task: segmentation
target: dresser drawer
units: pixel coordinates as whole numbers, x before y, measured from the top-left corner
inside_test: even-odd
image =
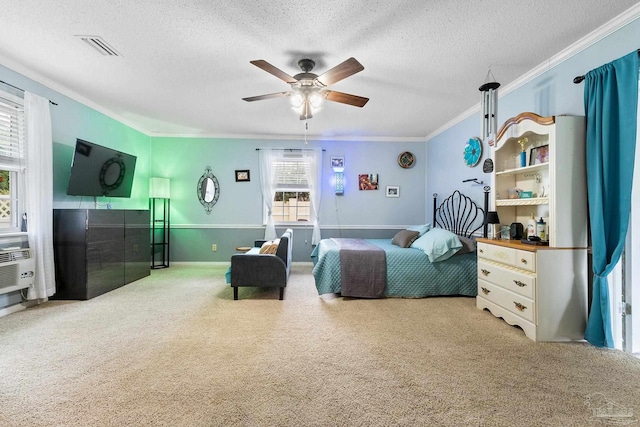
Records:
[[[478,281],[478,295],[502,307],[516,315],[535,324],[535,304],[533,300],[526,298],[521,295],[512,292],[484,280],[480,279]]]
[[[477,246],[477,251],[479,258],[483,258],[508,265],[514,267],[520,268],[528,271],[535,272],[536,266],[535,258],[536,256],[535,252],[532,252],[495,245],[479,242]]]
[[[496,284],[506,289],[531,299],[535,298],[535,288],[536,278],[534,274],[525,272],[516,268],[493,262],[481,259],[478,262],[478,277],[491,283]]]

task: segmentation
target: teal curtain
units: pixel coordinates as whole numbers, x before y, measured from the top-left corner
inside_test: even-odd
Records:
[[[631,206],[632,184],[636,139],[638,92],[638,53],[634,52],[591,71],[585,77],[584,97],[586,117],[587,180],[594,274],[592,303],[584,338],[593,345],[601,347],[613,347],[610,306],[607,277],[620,258],[625,244]]]

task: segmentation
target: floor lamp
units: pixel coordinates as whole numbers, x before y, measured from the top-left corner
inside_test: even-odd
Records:
[[[170,179],[166,178],[150,177],[149,196],[151,223],[151,268],[156,269],[169,267],[170,236]]]

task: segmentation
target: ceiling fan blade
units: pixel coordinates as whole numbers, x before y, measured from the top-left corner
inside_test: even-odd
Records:
[[[272,65],[266,61],[262,60],[254,60],[249,62],[250,63],[277,77],[282,80],[289,84],[298,82],[297,80],[291,76],[279,69]]]
[[[291,94],[290,90],[285,92],[280,92],[268,94],[257,96],[242,98],[244,100],[248,102],[256,101],[260,100],[276,98],[281,97],[289,96]]]
[[[346,104],[359,107],[362,107],[368,102],[369,98],[362,97],[345,93],[327,90],[325,92],[327,100]]]
[[[324,73],[316,78],[319,82],[326,86],[333,84],[343,79],[359,72],[365,68],[354,58],[352,57]]]

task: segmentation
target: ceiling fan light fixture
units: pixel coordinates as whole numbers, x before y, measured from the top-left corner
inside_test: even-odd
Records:
[[[322,106],[324,99],[324,98],[320,93],[316,92],[312,92],[309,96],[308,99],[310,104],[312,108],[312,110],[316,111],[320,109]]]
[[[290,102],[293,109],[297,111],[303,106],[304,102],[304,96],[299,92],[294,92],[291,96],[290,98]]]
[[[292,108],[303,120],[311,118],[315,112],[321,109],[325,100],[359,107],[363,107],[369,99],[336,91],[328,90],[327,86],[342,80],[365,69],[355,58],[350,58],[319,76],[311,72],[316,63],[311,59],[302,59],[298,63],[302,73],[291,76],[263,60],[250,61],[250,63],[282,80],[291,86],[291,90],[287,92],[281,92],[244,98],[241,99],[249,102],[280,97],[289,97]]]

